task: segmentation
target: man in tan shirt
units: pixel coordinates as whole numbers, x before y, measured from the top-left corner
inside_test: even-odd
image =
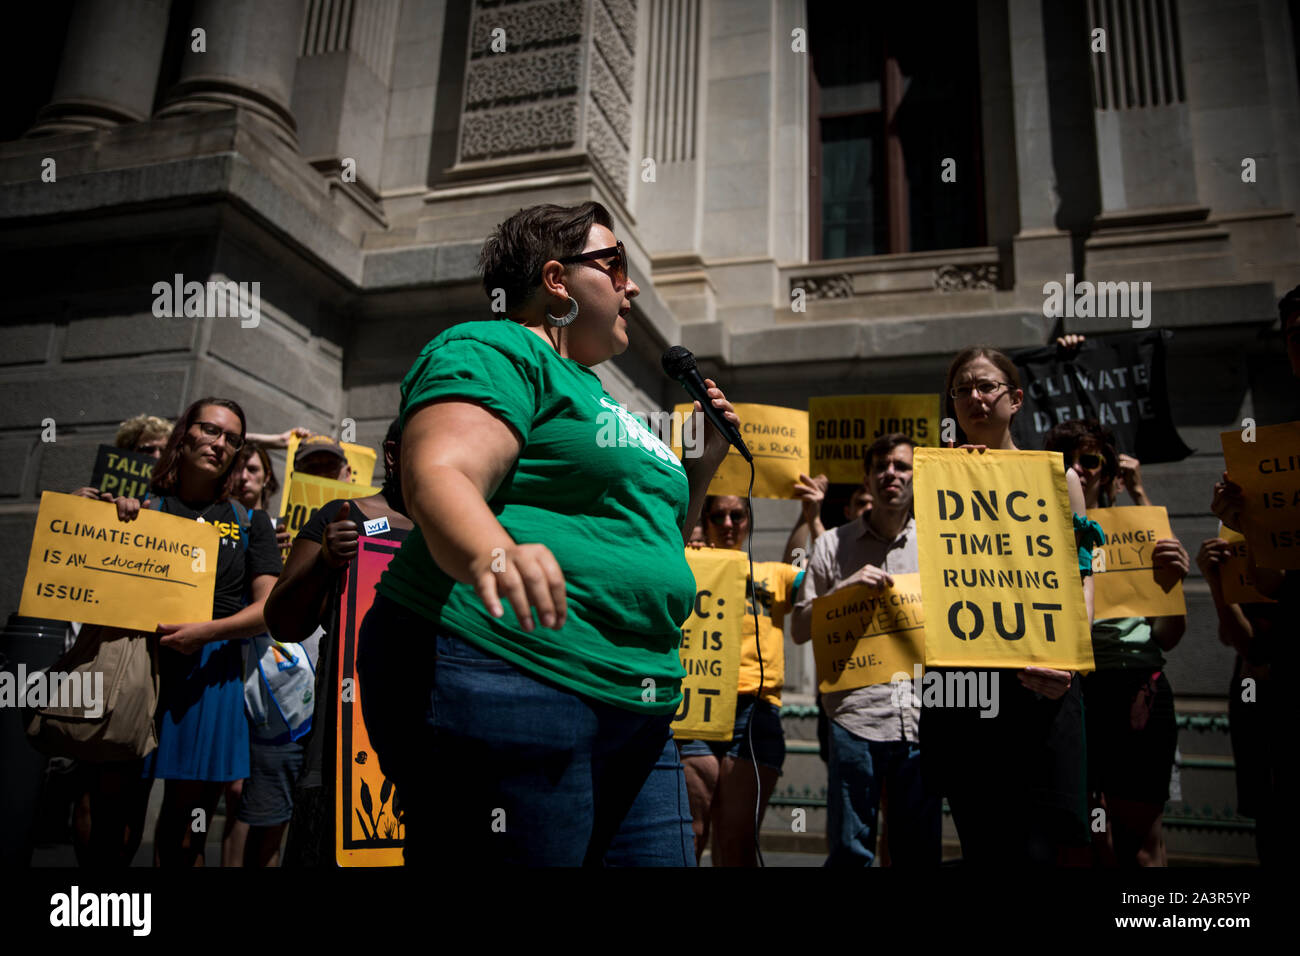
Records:
[[[889,785],[888,816],[890,855],[893,866],[937,866],[941,861],[941,800],[926,793],[922,785],[918,737],[919,703],[908,680],[824,694],[822,703],[830,720],[828,799],[830,852],[826,865],[870,866],[875,858],[878,810],[883,786]],[[869,448],[864,462],[866,485],[873,499],[872,509],[854,521],[824,533],[816,541],[792,615],[792,639],[801,645],[811,639],[812,601],[847,586],[862,585],[881,590],[893,586],[892,575],[918,571],[915,524],[912,514],[913,441],[898,433],[878,438]]]

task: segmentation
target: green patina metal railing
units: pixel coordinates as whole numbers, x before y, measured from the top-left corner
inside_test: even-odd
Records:
[[[1253,834],[1255,827],[1253,819],[1239,817],[1232,805],[1225,805],[1219,810],[1207,803],[1198,809],[1186,801],[1166,802],[1163,818],[1164,826],[1183,829],[1197,829],[1246,834]],[[826,808],[826,787],[817,788],[791,786],[775,792],[768,804],[774,807]],[[1178,730],[1228,734],[1228,719],[1226,714],[1185,713],[1176,715]],[[1235,771],[1235,762],[1231,756],[1183,756],[1178,763],[1181,769]],[[820,749],[816,740],[786,739],[786,751],[791,754],[818,755]],[[816,718],[818,710],[816,706],[801,705],[787,705],[782,708],[782,718]],[[949,811],[945,800],[944,813]]]

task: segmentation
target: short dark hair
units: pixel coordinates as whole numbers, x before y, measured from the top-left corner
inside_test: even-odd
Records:
[[[889,433],[879,437],[868,447],[863,461],[864,472],[869,474],[875,457],[885,455],[901,444],[907,444],[912,447],[916,448],[916,442],[911,438],[901,433]]]
[[[240,420],[240,438],[246,434],[246,416],[239,404],[233,400],[207,396],[196,401],[189,406],[175,424],[161,455],[154,467],[151,478],[150,489],[154,494],[163,495],[175,493],[179,480],[180,445],[185,435],[197,420],[201,409],[208,406],[217,406],[226,408],[234,413]],[[224,481],[217,498],[222,499],[232,497],[238,478],[238,473],[235,466],[240,456],[232,454],[223,477]]]
[[[1287,331],[1288,320],[1300,316],[1300,284],[1285,294],[1279,301],[1278,308],[1282,332]]]
[[[1118,453],[1113,431],[1094,418],[1068,420],[1052,427],[1044,438],[1044,450],[1062,453],[1068,469],[1078,448],[1087,445],[1095,445],[1100,451],[1104,460],[1101,477],[1103,489],[1119,474]]]
[[[493,297],[496,289],[504,289],[507,311],[511,312],[529,300],[541,282],[541,271],[546,262],[578,254],[582,251],[593,223],[613,230],[613,219],[606,207],[596,201],[587,201],[574,206],[540,204],[520,210],[498,226],[484,243],[478,260],[483,279],[483,286],[489,297]]]

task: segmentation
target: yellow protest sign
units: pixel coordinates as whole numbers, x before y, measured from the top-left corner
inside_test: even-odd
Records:
[[[42,495],[19,610],[20,615],[90,623],[152,633],[160,623],[191,623],[211,620],[219,542],[218,532],[214,526],[142,508],[134,522],[120,522],[114,504],[46,491]]]
[[[900,672],[913,677],[915,666],[924,662],[924,623],[920,574],[893,574],[894,587],[882,591],[857,584],[815,599],[812,606],[812,638],[820,692],[829,693],[889,682]]]
[[[1133,506],[1089,510],[1086,515],[1101,524],[1107,542],[1093,551],[1094,597],[1094,620],[1133,617],[1155,617],[1186,614],[1182,582],[1170,583],[1168,590],[1157,580],[1153,569],[1152,556],[1156,541],[1173,537],[1166,508]]]
[[[681,660],[686,673],[682,688],[683,700],[672,723],[674,736],[680,740],[730,741],[733,736],[746,597],[748,563],[744,553],[717,549],[686,549],[686,558],[695,576],[697,591],[692,613],[682,627]]]
[[[1242,535],[1220,524],[1217,536],[1228,542],[1232,549],[1232,556],[1220,566],[1220,579],[1224,601],[1229,604],[1266,603],[1276,603],[1275,599],[1266,596],[1258,590],[1250,571],[1248,551],[1249,546]]]
[[[754,498],[792,499],[794,485],[800,473],[808,473],[808,414],[801,410],[761,404],[735,403],[734,408],[741,421],[740,432],[754,460]],[[708,488],[708,494],[746,496],[749,487],[750,467],[738,450],[732,447],[716,472]],[[688,436],[695,435],[689,422],[693,412],[693,404],[675,405],[671,446],[675,454],[683,458],[682,428],[686,427]],[[687,446],[703,445],[702,429],[694,440],[688,440]],[[699,428],[707,429],[713,426],[701,417]]]
[[[375,450],[368,447],[346,442],[336,442],[343,450],[352,472],[351,483],[369,487],[372,482],[377,456]],[[293,462],[300,443],[298,436],[291,435],[287,445],[286,484],[293,473]],[[285,499],[282,495],[280,517],[285,516]]]
[[[1036,666],[1083,671],[1094,670],[1090,629],[1080,580],[1066,479],[1061,455],[1055,452],[990,450],[980,453],[957,449],[916,448],[914,458],[914,496],[920,574],[926,609],[926,665],[1013,668]]]
[[[1241,486],[1244,496],[1241,530],[1249,543],[1258,567],[1289,570],[1300,569],[1300,421],[1280,425],[1256,427],[1252,441],[1245,440],[1247,433],[1243,431],[1221,432],[1221,440],[1229,478]]]
[[[895,432],[904,434],[922,446],[938,446],[940,433],[940,402],[937,394],[900,394],[896,395],[856,395],[815,397],[809,399],[809,426],[811,434],[810,474],[825,473],[832,483],[860,484],[864,479],[863,466],[866,450],[877,437]]]
[[[332,500],[339,499],[354,499],[372,496],[376,493],[376,489],[363,485],[340,482],[295,472],[287,481],[282,498],[282,516],[286,518],[286,529],[294,538],[320,507]]]

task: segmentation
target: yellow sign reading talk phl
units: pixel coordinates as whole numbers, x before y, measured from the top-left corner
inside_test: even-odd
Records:
[[[808,417],[811,434],[810,474],[825,473],[832,483],[860,484],[863,480],[863,465],[866,450],[876,438],[889,433],[902,433],[921,446],[937,446],[940,436],[940,403],[938,394],[883,394],[810,397]]]
[[[1223,432],[1220,437],[1229,478],[1243,488],[1242,530],[1258,568],[1300,570],[1300,421],[1273,426],[1260,426],[1254,429],[1253,441],[1247,441],[1248,431]]]
[[[900,672],[913,677],[915,665],[924,662],[924,618],[919,574],[893,574],[894,587],[880,591],[858,584],[815,599],[812,608],[812,636],[820,693],[829,693],[889,682]]]
[[[19,608],[20,615],[82,622],[132,630],[153,631],[161,624],[211,621],[219,543],[218,531],[212,525],[143,509],[133,522],[119,521],[115,504],[47,491],[42,496]]]
[[[1014,668],[1037,666],[1080,671],[1094,670],[1090,629],[1080,580],[1065,472],[1061,455],[1055,452],[916,448],[914,454],[914,494],[920,576],[926,611],[926,665]]]
[[[681,660],[686,674],[682,687],[683,699],[672,725],[674,736],[682,740],[730,741],[733,737],[746,598],[745,590],[749,563],[744,552],[716,549],[686,549],[686,558],[696,578],[697,591],[692,613],[682,627]]]
[[[1096,620],[1130,617],[1155,617],[1186,614],[1182,582],[1174,580],[1158,581],[1153,568],[1153,552],[1156,541],[1173,537],[1166,509],[1162,507],[1131,506],[1088,510],[1088,516],[1100,524],[1105,534],[1105,544],[1093,552],[1094,596],[1094,616]]]
[[[800,473],[808,473],[808,413],[801,410],[760,404],[736,403],[734,407],[741,421],[740,433],[754,459],[755,472],[753,498],[791,499]],[[751,466],[733,446],[717,470],[708,488],[708,494],[744,496],[748,493]],[[678,422],[689,419],[693,411],[693,404],[680,404],[674,408]],[[683,454],[681,436],[674,427],[672,449],[680,458]],[[713,426],[702,419],[701,426],[707,430]],[[702,433],[695,440],[703,443]]]

